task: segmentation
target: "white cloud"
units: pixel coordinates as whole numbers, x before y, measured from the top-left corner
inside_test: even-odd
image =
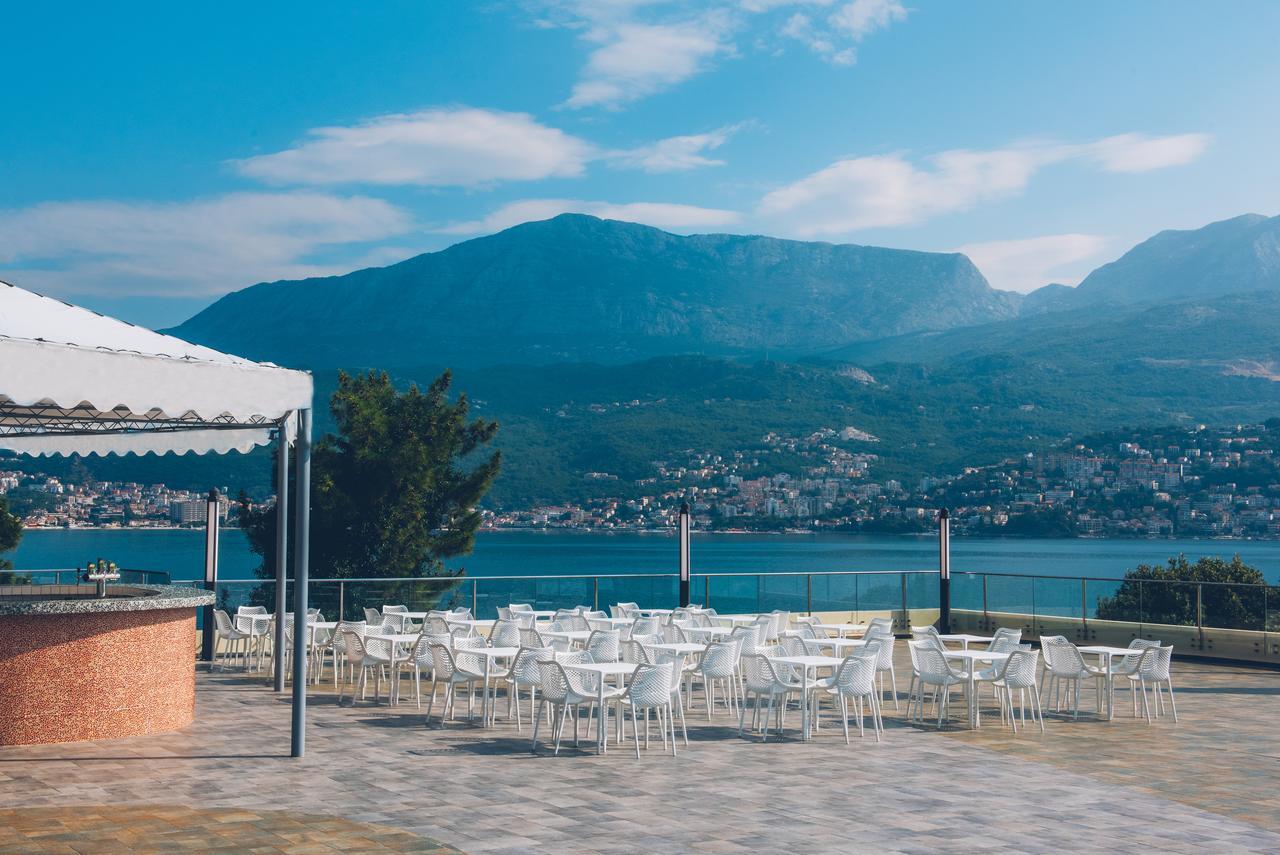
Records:
[[[492,233],[525,222],[548,219],[563,213],[583,213],[605,218],[646,224],[661,228],[679,229],[686,228],[703,228],[727,225],[739,221],[740,215],[734,211],[681,204],[652,202],[620,203],[566,199],[527,199],[507,204],[479,220],[452,223],[435,229],[438,233],[464,235]]]
[[[860,41],[867,36],[879,30],[887,28],[894,22],[905,20],[908,14],[907,9],[897,0],[855,0],[842,6],[830,16],[829,22],[834,29],[844,32],[855,41]]]
[[[804,3],[793,0],[748,0],[743,7],[751,12],[766,12],[785,7],[826,7],[837,5],[836,10],[822,18],[808,12],[793,12],[780,30],[781,36],[802,42],[813,52],[834,65],[853,65],[857,60],[856,46],[869,36],[907,18],[908,10],[897,0],[856,0],[846,3],[835,4],[833,0],[810,0]]]
[[[1108,242],[1105,237],[1090,234],[1068,233],[1024,239],[1004,240],[967,244],[954,250],[969,257],[994,287],[1025,293],[1052,282],[1074,285],[1095,266]]]
[[[686,171],[700,167],[724,165],[724,161],[708,157],[703,153],[719,148],[735,133],[742,128],[740,124],[723,127],[706,133],[671,137],[637,148],[613,153],[609,158],[619,166],[638,168],[650,173],[660,173]]]
[[[352,183],[398,185],[473,186],[504,180],[529,180],[580,175],[596,151],[591,144],[555,128],[540,124],[531,115],[463,107],[379,116],[352,126],[312,128],[307,139],[287,150],[231,162],[241,174],[272,184],[326,185]]]
[[[1152,137],[1136,133],[1130,133],[1105,138],[1087,146],[1086,151],[1104,170],[1112,172],[1141,172],[1188,164],[1194,161],[1206,150],[1212,139],[1209,134],[1195,133],[1157,137]]]
[[[662,91],[699,73],[716,54],[730,50],[726,41],[727,19],[719,14],[711,13],[692,20],[654,24],[626,21],[619,23],[598,23],[587,30],[582,38],[599,45],[591,53],[581,76],[565,106],[572,108],[596,106],[615,106]]]
[[[1080,160],[1108,171],[1132,172],[1189,163],[1209,143],[1206,135],[1194,134],[1160,137],[1128,134],[1083,144],[1027,143],[989,151],[951,150],[928,157],[920,164],[913,163],[900,153],[842,159],[804,178],[765,194],[758,206],[757,214],[775,227],[802,236],[838,234],[870,228],[909,225],[943,214],[967,210],[980,203],[1021,194],[1035,173],[1048,165]]]
[[[220,294],[256,281],[340,273],[350,269],[347,263],[322,264],[312,260],[316,253],[359,246],[409,231],[412,222],[405,212],[382,200],[365,197],[342,197],[312,192],[289,193],[238,193],[181,203],[94,201],[51,202],[20,209],[0,210],[0,264],[13,282],[58,295],[90,294],[180,296]]]

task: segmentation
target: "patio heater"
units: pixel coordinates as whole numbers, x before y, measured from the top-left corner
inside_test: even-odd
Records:
[[[939,513],[939,608],[940,612],[939,623],[939,631],[944,634],[950,633],[950,538],[949,511],[944,506]]]
[[[218,562],[219,536],[219,495],[216,488],[210,490],[207,501],[206,516],[206,536],[204,585],[206,590],[216,593]],[[202,658],[212,663],[214,652],[214,617],[215,604],[206,605],[202,610]]]
[[[678,520],[679,542],[679,605],[686,608],[690,603],[690,574],[691,552],[690,548],[691,530],[690,505],[686,502],[681,505]]]

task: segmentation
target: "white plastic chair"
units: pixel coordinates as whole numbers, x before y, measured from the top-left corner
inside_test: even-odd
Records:
[[[488,641],[490,646],[497,647],[520,647],[522,643],[520,626],[514,620],[499,620],[494,623],[490,630]]]
[[[872,641],[879,642],[876,666],[879,688],[882,695],[884,691],[884,673],[889,673],[895,710],[900,710],[900,704],[896,687],[896,674],[893,657],[895,644],[895,638],[892,634],[873,629],[869,629],[866,638],[869,645]]]
[[[701,678],[706,700],[708,722],[712,718],[715,702],[715,688],[717,683],[721,685],[722,699],[730,713],[737,712],[738,692],[737,687],[738,665],[740,654],[740,640],[709,643],[696,662],[696,673]]]
[[[638,723],[640,713],[644,712],[645,724],[645,748],[649,747],[649,710],[657,710],[664,750],[666,746],[669,722],[672,755],[677,757],[677,751],[674,727],[673,691],[672,686],[674,682],[678,693],[679,678],[675,676],[673,663],[668,662],[660,664],[642,664],[636,670],[620,700],[631,710],[632,738],[634,743],[636,759],[640,758],[640,741]]]
[[[880,742],[883,730],[879,693],[876,686],[877,660],[880,642],[872,641],[857,653],[846,657],[831,677],[818,680],[816,686],[839,702],[843,731],[846,745],[850,745],[849,718],[849,700],[857,701],[856,716],[860,737],[865,737],[864,714],[864,704],[869,705],[876,741]],[[821,705],[815,704],[815,730],[820,719]]]
[[[1013,692],[1018,691],[1018,713],[1025,729],[1027,704],[1026,696],[1029,691],[1031,698],[1032,722],[1038,722],[1043,734],[1044,726],[1037,681],[1040,652],[1027,649],[1014,649],[1006,660],[997,667],[979,671],[974,675],[977,682],[990,682],[995,690],[1000,707],[1001,719],[1005,720],[1007,706],[1008,721],[1016,734],[1018,724],[1013,704]],[[1009,636],[1003,642],[1009,643]]]
[[[591,661],[603,663],[608,662],[618,662],[620,655],[620,632],[615,630],[594,630],[587,640],[585,649],[591,655]]]
[[[538,689],[541,683],[540,663],[552,661],[556,653],[551,647],[522,647],[515,657],[505,678],[508,694],[508,717],[510,718],[513,706],[517,725],[518,732],[522,732],[522,723],[520,701],[520,689],[528,689],[530,700],[530,718],[534,717]]]
[[[227,659],[237,655],[246,656],[248,649],[248,642],[251,637],[249,633],[239,631],[233,624],[230,617],[226,611],[219,609],[214,609],[215,622],[214,641],[214,660],[218,659],[219,647],[223,646],[220,670],[225,671]],[[219,641],[226,641],[225,646],[219,645]]]
[[[1171,678],[1171,660],[1173,645],[1167,646],[1147,647],[1141,654],[1134,674],[1128,675],[1131,691],[1136,686],[1142,694],[1143,709],[1148,724],[1153,723],[1153,714],[1158,717],[1164,713],[1161,691],[1162,686],[1168,689],[1170,706],[1174,722],[1178,721]],[[1153,701],[1148,703],[1147,691],[1148,685],[1152,689]]]
[[[917,670],[916,689],[917,696],[913,701],[909,701],[909,714],[915,701],[916,721],[923,721],[924,694],[927,687],[933,687],[935,703],[937,709],[937,723],[940,728],[944,717],[948,716],[949,708],[950,689],[958,685],[967,692],[968,671],[954,668],[943,654],[943,650],[931,641],[914,641],[909,643],[914,654],[915,666]]]
[[[866,634],[868,635],[879,632],[882,634],[893,634],[894,622],[891,617],[874,617],[869,620]]]
[[[430,648],[432,644],[440,644],[449,645],[450,637],[446,635],[420,633],[414,643],[410,657],[397,665],[402,668],[407,667],[412,667],[415,686],[415,699],[417,708],[421,709],[421,681],[424,671],[429,675],[434,675],[434,658]]]
[[[371,671],[375,678],[375,704],[380,700],[380,692],[382,669],[391,663],[391,642],[376,635],[362,634],[349,630],[344,632],[344,644],[347,662],[351,669],[353,678],[358,669],[359,674],[358,683],[353,689],[352,702],[355,703],[355,692],[359,691],[361,701],[365,699],[367,692],[367,677]],[[338,703],[342,702],[343,692],[339,686]]]
[[[743,733],[745,721],[745,701],[754,695],[752,731],[757,729],[761,701],[767,698],[768,702],[763,731],[763,741],[767,741],[770,717],[774,715],[775,704],[777,704],[777,727],[780,732],[783,725],[783,712],[789,695],[802,693],[803,685],[798,681],[781,676],[768,657],[760,652],[742,656],[744,675],[744,705],[740,711],[739,736]]]
[[[1074,690],[1072,694],[1073,718],[1079,718],[1081,685],[1084,680],[1092,679],[1095,685],[1098,712],[1101,713],[1104,700],[1104,688],[1105,672],[1101,668],[1087,664],[1078,648],[1063,636],[1041,637],[1041,649],[1044,655],[1045,669],[1045,684],[1040,690],[1048,696],[1048,702],[1042,704],[1060,711],[1062,707],[1062,687],[1064,683],[1069,691]]]
[[[558,755],[565,717],[572,717],[574,722],[574,737],[575,747],[579,744],[579,716],[576,711],[584,704],[593,705],[598,699],[599,675],[573,669],[566,669],[564,665],[579,661],[591,661],[587,653],[583,652],[560,659],[538,663],[541,681],[542,697],[539,702],[532,740],[532,750],[536,751],[538,742],[537,737],[543,707],[550,704],[553,714],[555,741],[554,753]],[[618,698],[623,694],[623,690],[605,686],[603,690],[605,703]],[[606,711],[601,708],[597,728],[605,726]],[[586,736],[590,738],[590,719]]]
[[[427,718],[429,722],[434,704],[437,688],[442,682],[445,686],[444,708],[441,717],[442,728],[446,719],[453,720],[457,687],[463,685],[468,686],[468,721],[473,718],[474,689],[476,681],[483,681],[483,672],[473,667],[463,667],[477,665],[474,656],[467,660],[460,661],[454,650],[447,644],[429,644],[433,662],[433,675],[432,693],[427,712]]]

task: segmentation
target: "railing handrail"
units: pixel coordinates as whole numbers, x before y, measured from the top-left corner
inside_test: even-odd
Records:
[[[468,582],[550,580],[631,579],[674,579],[675,573],[650,573],[575,574],[474,576],[360,577],[312,577],[309,581],[315,584],[329,584],[343,582],[374,583],[423,582]],[[1136,582],[1167,585],[1193,585],[1259,588],[1280,587],[1280,583],[1262,583],[1164,579],[1142,579],[1050,574],[1031,574],[996,571],[958,571],[953,571],[953,576],[993,577],[1038,580],[1080,581],[1114,583]],[[691,573],[696,578],[865,576],[938,575],[936,570],[897,570],[803,571],[743,571]],[[256,578],[252,579],[219,579],[220,584],[257,584],[274,582],[275,578]],[[45,570],[22,570],[18,573],[69,572],[65,571]],[[178,580],[173,581],[203,582],[202,579]],[[132,571],[136,572],[157,573],[162,571]]]

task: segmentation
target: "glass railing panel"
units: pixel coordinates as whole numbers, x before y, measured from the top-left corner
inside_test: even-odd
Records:
[[[1265,631],[1270,632],[1280,633],[1280,586],[1265,586],[1263,590]]]
[[[1027,615],[1034,615],[1034,590],[1031,577],[988,575],[986,581],[986,595],[988,612]]]
[[[857,577],[857,599],[859,612],[896,612],[902,610],[902,579],[900,574],[885,573],[883,574],[862,574]]]
[[[983,575],[978,573],[959,573],[953,572],[951,580],[951,600],[953,609],[970,611],[981,613],[983,609]]]
[[[708,574],[706,578],[706,589],[708,593],[706,606],[714,608],[721,614],[755,613],[760,611],[759,597],[760,591],[756,574]]]
[[[1197,602],[1196,597],[1197,585],[1190,583],[1139,580],[1142,623],[1181,626],[1197,626]]]
[[[857,575],[850,573],[828,573],[811,575],[811,610],[815,612],[847,612],[852,614],[858,610],[857,589]]]
[[[411,611],[424,611],[462,607],[472,608],[470,580],[459,577],[432,577],[416,579],[359,581],[355,580],[313,580],[309,594],[309,607],[319,609],[328,620],[366,620],[365,608],[371,609],[380,615],[383,605],[404,605]]]
[[[1085,606],[1087,619],[1139,623],[1141,611],[1136,588],[1132,583],[1126,583],[1121,580],[1109,580],[1087,579],[1085,583]]]
[[[757,611],[764,612],[779,610],[800,613],[807,611],[808,603],[807,577],[801,573],[796,575],[763,573],[757,575],[759,594]]]
[[[678,604],[679,580],[674,574],[663,575],[615,576],[601,577],[598,581],[598,595],[599,609],[609,612],[610,606],[622,602],[635,602],[642,608],[673,608]],[[706,589],[704,577],[694,577],[690,581],[690,601],[705,605]]]
[[[1041,577],[1031,579],[1036,616],[1041,617],[1064,618],[1082,620],[1084,611],[1083,600],[1084,595],[1080,579]]]
[[[901,576],[905,580],[906,590],[906,606],[908,611],[919,610],[930,610],[937,611],[940,605],[939,576],[933,573],[906,573]]]
[[[1198,585],[1201,607],[1201,621],[1203,626],[1216,628],[1259,631],[1264,631],[1267,626],[1267,612],[1268,592],[1265,585]]]

